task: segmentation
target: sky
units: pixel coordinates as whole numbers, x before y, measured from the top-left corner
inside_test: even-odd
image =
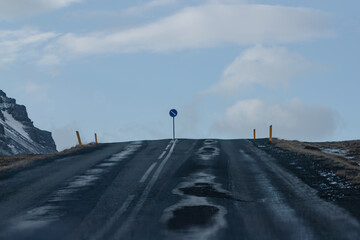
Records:
[[[169,109],[176,108],[179,113],[176,119],[176,136],[182,138],[251,138],[253,129],[257,130],[257,137],[268,137],[269,125],[273,125],[273,137],[309,141],[329,141],[359,139],[360,131],[360,113],[358,109],[360,82],[360,2],[356,0],[305,0],[301,1],[261,0],[137,0],[129,1],[104,0],[0,0],[0,88],[20,104],[26,105],[30,117],[38,128],[51,131],[59,150],[76,145],[75,131],[79,130],[84,142],[92,142],[96,132],[100,142],[112,142],[151,139],[172,138],[172,120],[169,114]]]

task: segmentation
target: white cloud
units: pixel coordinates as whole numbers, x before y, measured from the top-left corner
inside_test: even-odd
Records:
[[[26,92],[29,93],[35,93],[42,90],[45,87],[37,83],[31,79],[30,78],[27,82],[26,87]]]
[[[303,103],[298,99],[294,99],[289,102],[282,104],[270,104],[258,99],[253,99],[249,100],[242,100],[237,102],[226,110],[225,117],[218,119],[213,128],[215,131],[224,136],[229,136],[239,138],[251,138],[253,129],[257,129],[258,137],[268,137],[268,126],[273,125],[275,137],[290,139],[309,140],[321,140],[325,139],[333,134],[340,118],[338,114],[327,107],[320,105],[307,105]]]
[[[242,88],[252,84],[256,84],[268,87],[279,85],[286,85],[291,78],[297,75],[309,65],[304,58],[294,53],[289,52],[286,48],[278,47],[265,48],[261,46],[257,46],[246,50],[239,56],[226,68],[220,81],[208,89],[206,92],[230,94],[228,93],[234,93],[240,88]]]
[[[226,4],[214,3],[193,7],[187,7],[172,15],[146,25],[125,30],[106,32],[95,32],[82,35],[71,33],[60,34],[52,32],[42,32],[31,29],[23,29],[12,31],[0,31],[0,64],[14,61],[20,57],[36,58],[37,63],[41,65],[57,65],[64,59],[90,54],[116,53],[146,51],[155,52],[177,51],[185,49],[215,47],[227,44],[245,45],[299,42],[329,35],[326,26],[328,15],[318,11],[302,8],[262,5],[240,4]],[[64,6],[74,1],[50,1],[50,6]],[[266,55],[266,49],[256,48],[244,54],[257,53]],[[280,49],[273,49],[273,52],[284,55],[289,54]],[[150,2],[150,5],[163,4],[168,1]],[[239,64],[235,61],[233,69]],[[236,75],[234,71],[227,75]]]
[[[10,19],[18,17],[28,16],[46,11],[52,10],[60,8],[66,7],[71,4],[83,1],[84,0],[0,0],[0,19]]]
[[[102,53],[149,51],[157,52],[183,50],[184,49],[213,47],[226,44],[246,45],[299,42],[325,36],[329,36],[329,32],[324,28],[328,19],[328,15],[318,11],[302,8],[262,5],[239,4],[235,5],[219,4],[209,4],[195,7],[188,7],[170,16],[144,26],[110,33],[92,33],[85,35],[79,35],[70,33],[63,35],[48,49],[51,53],[65,56]]]
[[[7,63],[12,62],[19,58],[30,58],[34,57],[39,54],[36,50],[42,47],[50,40],[55,38],[58,34],[51,32],[40,32],[36,30],[32,29],[24,28],[24,29],[9,31],[0,30],[0,66]]]
[[[154,9],[163,7],[172,6],[176,5],[179,1],[180,0],[154,0],[149,2],[148,2],[145,4],[128,8],[123,12],[124,14],[133,15],[143,14],[143,13]]]

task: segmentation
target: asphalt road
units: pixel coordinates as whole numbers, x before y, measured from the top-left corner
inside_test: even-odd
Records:
[[[134,142],[110,144],[93,152],[51,161],[41,165],[27,169],[0,180],[0,239],[27,239],[31,240],[56,239],[116,240],[121,239],[295,239],[360,239],[360,225],[357,217],[336,203],[319,197],[318,192],[280,164],[257,144],[248,140],[191,140],[182,139],[174,141],[168,140]]]

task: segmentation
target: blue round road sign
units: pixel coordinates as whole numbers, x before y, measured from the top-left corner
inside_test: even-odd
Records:
[[[171,117],[176,117],[178,113],[176,109],[171,109],[169,113]]]

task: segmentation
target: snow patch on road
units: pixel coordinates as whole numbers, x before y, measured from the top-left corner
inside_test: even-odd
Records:
[[[131,155],[135,152],[142,146],[142,142],[133,142],[127,146],[120,153],[114,154],[109,158],[105,159],[103,162],[99,163],[92,168],[88,170],[83,174],[72,178],[65,187],[61,189],[56,192],[51,200],[52,202],[59,201],[73,200],[73,198],[70,198],[66,195],[72,194],[77,191],[83,188],[93,185],[97,180],[101,178],[101,175],[110,170],[110,168],[116,165],[121,161],[125,159]]]
[[[58,207],[46,205],[47,206],[43,206],[36,208],[35,208],[29,211],[24,215],[18,218],[13,219],[12,221],[12,225],[11,230],[16,231],[23,231],[35,229],[43,227],[59,219],[60,215],[58,211]]]
[[[133,154],[142,146],[142,142],[132,142],[124,150],[119,153],[112,155],[111,157],[96,165],[92,168],[88,170],[83,174],[74,177],[66,183],[65,187],[55,191],[45,205],[33,209],[27,212],[23,215],[13,220],[12,226],[14,230],[32,230],[43,227],[59,219],[64,211],[61,207],[61,202],[79,200],[73,196],[75,193],[92,185],[101,178],[101,175],[109,171],[111,167],[112,167],[124,159],[129,157]]]

